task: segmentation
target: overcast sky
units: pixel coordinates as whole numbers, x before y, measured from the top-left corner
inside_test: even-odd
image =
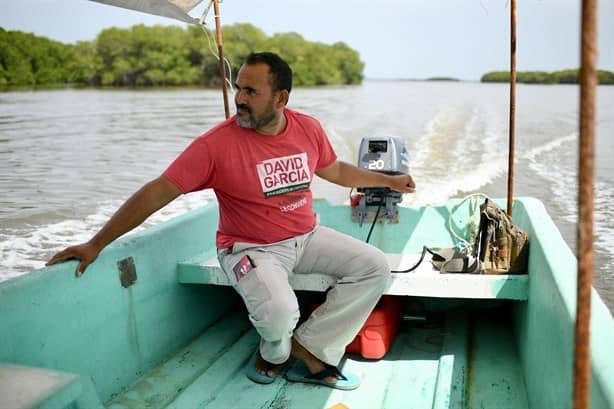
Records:
[[[476,81],[485,71],[509,69],[509,0],[381,0],[377,1],[355,0],[224,0],[221,4],[222,24],[249,22],[264,30],[267,34],[294,31],[309,40],[329,43],[343,41],[360,52],[361,58],[366,64],[365,73],[368,78],[426,78],[436,76],[448,76]],[[101,30],[112,26],[129,27],[135,24],[184,24],[167,18],[152,16],[85,0],[1,0],[0,28],[21,30],[64,42],[94,39]],[[579,67],[580,19],[580,0],[518,0],[518,70],[554,70]],[[599,19],[598,24],[599,68],[614,71],[614,0],[599,0]],[[190,14],[198,18],[202,5]]]

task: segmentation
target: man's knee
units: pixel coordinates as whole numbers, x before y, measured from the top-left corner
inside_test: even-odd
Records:
[[[374,286],[380,287],[383,291],[388,285],[390,278],[390,268],[387,257],[382,251],[375,247],[370,246],[369,251],[364,253],[362,262],[364,266],[365,273],[372,282]]]
[[[390,267],[386,255],[379,249],[373,246],[369,246],[367,251],[362,253],[363,262],[367,271],[380,275],[388,276],[390,272]]]
[[[252,315],[251,319],[261,337],[267,341],[275,341],[286,337],[290,337],[300,317],[299,307],[296,299],[284,299],[280,298],[272,299],[261,307],[266,311],[260,311],[260,319],[256,319]]]

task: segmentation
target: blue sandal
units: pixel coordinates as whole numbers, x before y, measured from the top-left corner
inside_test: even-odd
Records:
[[[341,373],[337,367],[324,363],[325,369],[317,373],[313,374],[309,372],[308,368],[303,365],[296,365],[286,373],[286,380],[293,382],[300,382],[309,383],[326,386],[332,388],[343,390],[352,390],[358,388],[360,385],[360,379],[355,375],[347,373],[345,375]],[[326,377],[337,377],[337,382],[332,383],[325,380]]]
[[[262,374],[256,369],[255,365],[257,357],[260,355],[258,350],[256,350],[250,359],[245,369],[247,377],[251,380],[257,383],[264,384],[269,384],[273,382],[282,371],[283,373],[283,367],[280,371],[275,377],[270,377],[266,374]],[[284,366],[285,364],[276,365],[266,362],[271,366]]]

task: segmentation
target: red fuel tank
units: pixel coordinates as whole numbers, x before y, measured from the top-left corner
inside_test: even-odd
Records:
[[[355,338],[346,348],[346,352],[360,354],[363,358],[370,359],[380,359],[386,354],[393,342],[399,328],[402,311],[402,301],[400,297],[390,296],[384,295],[374,309],[365,323]]]

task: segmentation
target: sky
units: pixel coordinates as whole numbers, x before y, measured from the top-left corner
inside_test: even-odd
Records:
[[[377,1],[355,0],[223,0],[221,4],[222,25],[244,22],[251,23],[268,33],[297,32],[308,40],[330,43],[342,41],[358,51],[365,64],[365,77],[377,79],[421,79],[439,76],[445,76],[477,81],[485,72],[509,69],[510,0],[381,0]],[[21,30],[67,43],[94,39],[101,30],[112,26],[129,27],[135,24],[187,25],[181,22],[85,0],[2,0],[0,27],[9,30]],[[537,70],[551,71],[578,67],[580,58],[580,0],[517,0],[517,67],[518,71]],[[614,71],[614,0],[598,0],[598,68]],[[205,6],[201,5],[190,13],[198,18]]]

